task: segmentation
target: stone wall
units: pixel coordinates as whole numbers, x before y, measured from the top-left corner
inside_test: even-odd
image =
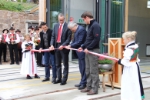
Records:
[[[16,29],[20,29],[22,34],[25,34],[26,32],[27,26],[26,28],[26,23],[29,22],[30,22],[30,20],[39,22],[37,21],[39,21],[39,17],[38,14],[30,14],[23,12],[13,12],[4,10],[0,10],[0,34],[2,34],[2,30],[5,29],[9,29],[11,27],[12,23],[14,24],[14,28]],[[7,60],[10,61],[9,49],[7,46]],[[2,56],[2,60],[3,62],[3,58]]]
[[[39,20],[39,18],[38,14],[30,14],[23,12],[13,12],[4,10],[0,10],[0,33],[1,33],[3,29],[7,28],[8,30],[11,26],[13,22],[15,29],[20,29],[23,35],[26,31],[26,21],[32,20],[37,21]]]

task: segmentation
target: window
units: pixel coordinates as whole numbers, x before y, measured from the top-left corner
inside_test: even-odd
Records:
[[[61,4],[61,0],[50,0],[50,25],[52,29],[56,22],[57,24],[58,21],[58,14],[62,11],[61,7],[62,9]]]

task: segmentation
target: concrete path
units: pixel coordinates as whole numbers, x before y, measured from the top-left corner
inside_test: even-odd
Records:
[[[89,96],[85,94],[87,93],[81,93],[78,89],[74,87],[74,83],[75,84],[79,83],[80,79],[80,75],[78,67],[78,63],[76,61],[74,62],[70,62],[69,77],[66,85],[62,86],[59,84],[52,84],[51,81],[47,82],[41,82],[44,77],[44,67],[38,67],[38,73],[41,78],[39,79],[35,79],[27,80],[25,77],[27,76],[20,75],[20,65],[12,65],[6,64],[0,65],[0,96],[1,100],[120,100],[120,89],[114,88],[116,89],[112,90],[111,87],[106,87],[106,92],[103,92],[102,88],[99,88],[99,92],[97,95]],[[148,60],[143,60],[140,64],[141,66],[142,78],[146,96],[146,99],[144,100],[150,100],[150,94],[149,96],[150,90],[150,74],[148,73],[150,70],[150,59],[146,59]],[[102,78],[100,75],[100,79]],[[101,84],[100,87],[102,87]],[[107,82],[107,77],[106,80]]]

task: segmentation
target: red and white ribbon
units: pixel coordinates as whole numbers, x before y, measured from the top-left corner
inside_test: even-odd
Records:
[[[106,55],[93,52],[89,51],[89,53],[94,55],[97,56],[106,58],[112,60],[118,61],[120,59],[114,58],[116,57],[111,57]],[[70,48],[70,50],[73,50],[78,51],[78,49]]]
[[[97,56],[106,58],[112,60],[117,61],[120,60],[114,57],[111,57],[106,55],[93,52],[89,51],[90,54]],[[44,49],[42,50],[40,51],[42,52],[49,52],[53,50],[48,49]],[[70,48],[68,49],[77,51],[79,50],[74,48]],[[32,52],[38,52],[41,50],[37,50],[33,49]],[[57,48],[56,48],[54,49],[59,49]]]
[[[118,58],[108,56],[101,54],[93,52],[88,51],[90,52],[89,53],[94,55],[97,56],[106,58],[112,60],[118,61],[120,59],[116,59]]]
[[[50,52],[52,50],[48,49],[44,49],[40,51],[43,52]],[[33,50],[30,51],[35,52],[39,52],[40,50],[31,49]]]

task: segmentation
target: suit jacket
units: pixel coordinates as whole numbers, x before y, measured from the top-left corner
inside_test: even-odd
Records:
[[[81,47],[81,45],[85,42],[86,36],[86,29],[85,31],[84,27],[80,26],[79,25],[75,33],[74,34],[74,38],[71,44],[71,47],[74,48],[79,49],[77,48]]]
[[[84,27],[80,26],[79,25],[75,33],[74,34],[74,38],[71,44],[71,47],[74,48],[79,49],[77,48],[81,47],[82,44],[84,44],[86,37],[86,33],[87,33]],[[76,51],[77,54],[79,59],[84,59],[85,57],[85,53],[84,52],[80,52]]]
[[[61,38],[61,44],[62,46],[66,46],[70,44],[72,32],[68,29],[67,23],[65,22],[63,26],[63,28]],[[58,22],[54,27],[52,34],[51,42],[51,46],[52,44],[56,49],[57,38],[58,36],[59,24]],[[65,49],[62,50],[70,52],[68,51],[70,50]]]
[[[39,47],[40,45],[40,48],[45,49],[43,36],[44,32],[40,32],[40,39],[41,39],[40,43]],[[52,35],[52,30],[50,29],[48,29],[46,33],[48,36],[48,45],[50,48],[50,43]],[[51,53],[54,53],[52,50]]]

